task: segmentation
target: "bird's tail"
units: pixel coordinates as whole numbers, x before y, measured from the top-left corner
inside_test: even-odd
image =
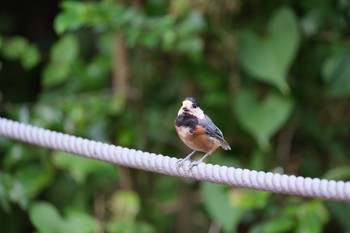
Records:
[[[221,147],[225,150],[231,150],[231,149],[228,143],[223,139],[222,139],[221,143]]]

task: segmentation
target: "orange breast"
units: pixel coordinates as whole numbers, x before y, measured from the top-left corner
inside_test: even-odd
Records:
[[[189,129],[184,127],[176,127],[177,132],[181,140],[189,147],[194,150],[203,152],[211,154],[213,152],[218,148],[221,144],[219,140],[208,136],[204,128],[200,126],[196,126],[193,132],[191,133]]]

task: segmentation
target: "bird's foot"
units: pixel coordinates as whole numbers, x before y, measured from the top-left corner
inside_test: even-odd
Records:
[[[195,150],[193,151],[183,159],[179,160],[177,163],[177,168],[181,168],[179,167],[183,166],[184,162],[188,160],[191,161],[192,161],[191,156],[192,158],[192,155],[197,151]]]
[[[189,159],[181,159],[183,160],[179,160],[177,163],[177,167],[178,169],[184,165],[185,161],[189,160],[190,162],[187,168],[188,169],[184,168],[185,169],[187,173],[191,173],[192,168],[199,165],[202,161],[196,161]]]
[[[197,166],[203,161],[191,161],[191,162],[188,167],[187,170],[188,173],[191,173],[192,172],[192,168]]]
[[[176,167],[177,165],[177,169],[178,168],[182,167],[185,162],[185,161],[189,160],[191,162],[193,161],[190,159],[182,159],[178,161]]]

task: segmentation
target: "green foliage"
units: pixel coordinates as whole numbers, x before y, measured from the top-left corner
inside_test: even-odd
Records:
[[[328,221],[329,217],[328,213],[325,208],[322,202],[317,200],[297,206],[295,206],[292,204],[279,211],[279,213],[275,213],[274,218],[269,219],[257,225],[249,232],[254,233],[260,232],[263,233],[273,232],[274,233],[284,232],[288,232],[294,230],[293,232],[321,232],[321,227]]]
[[[101,181],[103,180],[107,180],[113,177],[118,180],[118,175],[117,171],[113,165],[85,158],[80,157],[70,154],[62,152],[54,152],[53,155],[55,165],[68,171],[71,175],[74,180],[78,183],[86,183],[90,177],[90,176],[94,176],[98,177]]]
[[[251,233],[272,233],[287,232],[293,229],[294,223],[292,219],[285,217],[278,217],[280,218],[273,219],[269,221],[265,222],[261,224],[256,225],[250,232]]]
[[[32,205],[29,211],[30,216],[31,220],[36,227],[40,232],[53,233],[61,233],[65,232],[70,233],[70,232],[83,233],[95,232],[98,227],[98,223],[93,217],[89,216],[84,213],[74,211],[70,211],[65,218],[61,216],[55,207],[48,203],[42,202],[37,202]]]
[[[66,1],[62,3],[63,13],[59,15],[55,21],[55,29],[59,34],[84,27],[91,27],[98,31],[106,31],[111,30],[122,31],[126,39],[126,43],[130,46],[143,46],[150,49],[155,49],[160,48],[166,51],[179,51],[194,56],[199,56],[203,48],[203,43],[198,34],[205,28],[205,23],[203,17],[199,12],[193,11],[177,22],[175,18],[169,15],[153,17],[149,17],[134,8],[129,8],[116,4],[112,1],[105,1],[102,3],[88,3],[80,2]]]
[[[240,56],[243,66],[257,79],[274,85],[284,93],[288,92],[288,86],[286,81],[290,67],[299,47],[300,41],[300,35],[295,15],[289,8],[282,8],[277,10],[275,14],[272,17],[267,27],[267,35],[262,38],[258,36],[253,32],[249,31],[242,33],[241,38]]]
[[[67,80],[70,74],[70,70],[72,69],[72,65],[78,56],[79,48],[78,42],[74,35],[66,35],[60,39],[52,48],[50,56],[51,61],[44,71],[43,78],[43,85],[48,87],[60,84],[64,81]]]
[[[226,187],[215,184],[207,183],[202,183],[202,189],[205,207],[210,215],[216,222],[220,224],[225,232],[232,232],[237,230],[238,225],[244,216],[246,214],[250,211],[257,208],[262,208],[266,206],[268,202],[268,198],[270,195],[270,193],[264,192],[258,192],[247,190],[227,189]]]
[[[342,180],[348,180],[350,177],[350,166],[344,166],[342,167],[338,167],[331,169],[326,173],[325,173],[324,177],[325,179]]]
[[[330,212],[336,217],[336,221],[340,223],[343,226],[344,232],[350,232],[350,223],[348,219],[348,217],[350,213],[350,205],[349,203],[331,202],[330,204],[329,202]]]
[[[14,37],[10,38],[6,38],[0,39],[0,54],[1,54],[8,59],[13,60],[18,60],[25,69],[30,69],[34,67],[39,63],[41,58],[38,49],[35,44],[30,44],[25,38],[21,37]]]
[[[337,53],[326,60],[323,69],[323,76],[328,88],[329,94],[333,97],[337,97],[348,96],[350,93],[350,68],[348,64],[350,63],[350,51],[343,51]]]
[[[328,211],[325,208],[322,202],[318,201],[312,201],[312,202],[302,205],[298,210],[298,226],[296,230],[296,232],[304,233],[305,232],[307,233],[322,232],[322,226],[328,221],[329,217]]]
[[[237,226],[245,211],[238,206],[230,205],[229,201],[229,197],[226,192],[224,188],[216,184],[207,183],[203,183],[202,186],[204,202],[208,212],[214,220],[221,224],[225,232],[231,232],[235,230]]]
[[[269,140],[274,133],[283,126],[290,116],[292,112],[293,107],[293,103],[291,99],[280,95],[275,93],[271,93],[261,101],[256,100],[256,98],[251,91],[242,89],[236,98],[234,104],[235,109],[237,118],[240,123],[249,133],[253,135],[258,144],[261,148],[266,149],[269,144]]]
[[[35,11],[40,8],[29,8],[25,10],[33,17],[24,21],[25,14],[19,11],[1,15],[0,24],[0,115],[46,128],[100,141],[156,153],[182,157],[189,152],[176,136],[173,123],[181,101],[186,96],[196,97],[205,111],[221,129],[232,148],[229,152],[218,150],[209,158],[210,162],[230,166],[339,180],[349,180],[349,136],[350,56],[348,43],[349,27],[349,3],[308,0],[298,2],[254,1],[189,1],[183,0],[161,1],[62,1],[58,13]],[[200,183],[121,167],[61,152],[17,142],[0,137],[0,232],[131,232],[206,232],[220,228],[221,232],[324,232],[335,229],[341,232],[349,232],[349,205],[229,187],[204,182]],[[52,9],[58,9],[54,2],[48,2]],[[53,20],[53,27],[48,21],[48,14]]]
[[[112,233],[120,233],[124,232],[131,233],[150,233],[155,232],[155,229],[150,225],[144,222],[137,221],[136,217],[140,210],[140,200],[137,194],[133,192],[127,191],[121,191],[114,194],[111,201],[112,203],[111,209],[112,213],[112,218],[110,222],[107,227],[107,232]]]

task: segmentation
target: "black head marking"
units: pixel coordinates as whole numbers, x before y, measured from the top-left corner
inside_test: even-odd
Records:
[[[185,100],[191,101],[193,104],[194,105],[198,107],[199,107],[199,103],[195,98],[191,97],[186,97]]]

